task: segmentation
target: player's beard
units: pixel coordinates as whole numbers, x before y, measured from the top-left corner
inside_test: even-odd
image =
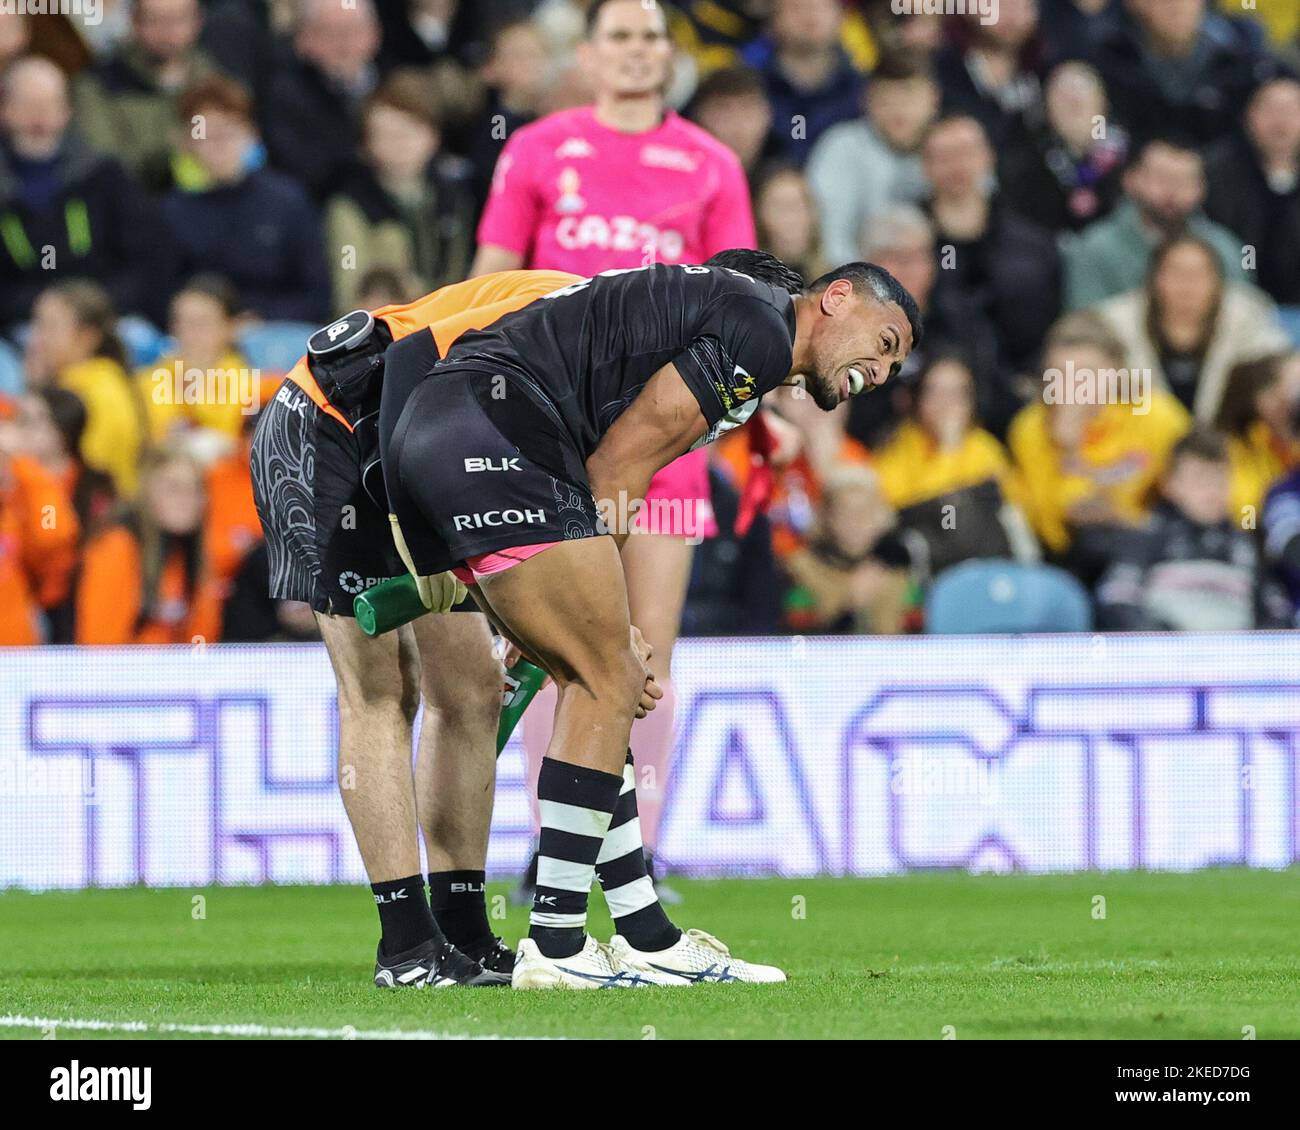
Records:
[[[841,402],[839,391],[834,382],[834,378],[828,378],[819,372],[804,375],[804,387],[820,409],[827,412],[835,410]]]

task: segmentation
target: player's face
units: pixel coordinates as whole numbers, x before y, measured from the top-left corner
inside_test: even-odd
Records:
[[[663,9],[656,3],[644,3],[640,0],[619,0],[605,6],[600,13],[590,39],[583,45],[581,62],[590,75],[597,92],[624,97],[641,96],[661,91],[667,83],[672,56],[672,46]]]
[[[804,373],[804,387],[820,408],[829,412],[851,397],[883,385],[891,374],[908,356],[912,347],[911,327],[904,312],[896,303],[882,303],[871,295],[859,296],[847,280],[837,280],[820,295],[820,315],[812,331],[810,346],[813,363],[810,370]]]

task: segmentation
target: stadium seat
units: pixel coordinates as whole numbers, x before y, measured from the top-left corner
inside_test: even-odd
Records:
[[[304,355],[308,338],[320,327],[314,324],[293,322],[268,322],[253,327],[243,333],[240,338],[238,348],[251,367],[268,372],[287,372]]]
[[[15,398],[22,393],[25,384],[21,354],[8,342],[0,340],[0,396]]]
[[[1082,632],[1092,630],[1092,612],[1088,594],[1077,580],[1059,568],[1042,565],[1027,565],[1001,560],[975,560],[958,565],[942,574],[932,588],[926,604],[925,631],[935,634]]]
[[[145,318],[127,315],[117,321],[117,331],[127,351],[129,360],[128,368],[133,371],[154,364],[173,350],[175,341]]]
[[[1279,310],[1279,315],[1282,326],[1296,348],[1300,350],[1300,306],[1281,306]]]

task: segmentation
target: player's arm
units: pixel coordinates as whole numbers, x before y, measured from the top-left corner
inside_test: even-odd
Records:
[[[512,271],[522,269],[525,257],[520,253],[495,245],[485,244],[478,247],[469,276],[473,278],[504,271]]]
[[[706,432],[708,425],[699,403],[674,364],[670,363],[655,373],[632,403],[615,421],[587,461],[586,466],[593,496],[597,501],[610,500],[616,507],[622,490],[627,498],[644,500],[652,477],[667,464],[690,449]],[[615,530],[614,535],[620,549],[626,540],[627,532]]]

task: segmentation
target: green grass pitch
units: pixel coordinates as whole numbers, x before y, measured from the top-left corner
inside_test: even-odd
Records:
[[[1300,871],[1264,872],[1229,869],[1182,875],[1129,873],[1040,877],[927,874],[871,880],[759,880],[680,883],[687,900],[672,916],[681,924],[709,929],[742,956],[785,966],[791,982],[777,986],[720,985],[613,992],[517,993],[506,990],[379,991],[369,984],[378,925],[364,888],[285,887],[95,891],[45,894],[0,892],[0,1038],[41,1038],[35,1018],[138,1024],[147,1037],[178,1034],[170,1025],[196,1026],[195,1036],[226,1025],[257,1025],[249,1034],[327,1035],[340,1028],[360,1039],[395,1032],[445,1035],[626,1038],[1204,1038],[1239,1039],[1251,1027],[1259,1039],[1300,1037]],[[526,928],[526,912],[512,908],[496,929],[513,942]],[[607,938],[609,925],[598,897],[594,932]],[[193,917],[195,895],[205,899],[204,918]],[[82,1038],[96,1031],[66,1030],[55,1035]]]

